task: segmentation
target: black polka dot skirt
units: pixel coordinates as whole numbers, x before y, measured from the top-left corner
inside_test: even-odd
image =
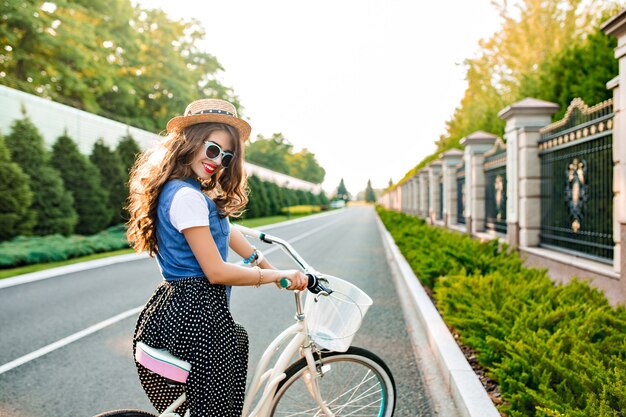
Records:
[[[138,340],[154,348],[167,350],[175,356],[190,363],[191,369],[186,385],[173,385],[164,378],[136,363],[141,383],[148,397],[160,414],[185,391],[187,395],[187,401],[176,412],[182,415],[188,407],[192,417],[241,417],[246,383],[248,352],[248,337],[244,328],[233,321],[227,302],[225,286],[210,284],[206,278],[200,277],[160,283],[139,316],[133,341],[133,354]]]

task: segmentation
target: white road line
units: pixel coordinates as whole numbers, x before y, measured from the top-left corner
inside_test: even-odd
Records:
[[[0,375],[10,370],[60,348],[80,339],[107,327],[133,315],[137,314],[142,310],[143,306],[140,306],[124,312],[103,321],[55,342],[5,364],[0,367]]]
[[[0,375],[8,371],[53,351],[69,344],[107,327],[133,315],[137,314],[143,309],[143,305],[119,314],[87,328],[50,344],[12,361],[0,366]],[[296,242],[316,233],[337,223],[339,219],[313,229],[289,240],[290,243]],[[265,255],[281,248],[275,247],[265,251]]]

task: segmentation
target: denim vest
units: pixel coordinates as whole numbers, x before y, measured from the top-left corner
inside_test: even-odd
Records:
[[[205,276],[203,272],[183,234],[172,225],[169,214],[173,198],[177,191],[184,187],[190,187],[200,191],[200,184],[196,179],[188,178],[184,180],[175,179],[168,181],[164,186],[160,194],[157,207],[156,228],[158,247],[158,252],[156,258],[163,277],[167,281],[174,281],[181,278]],[[203,194],[208,205],[209,211],[209,225],[212,236],[224,262],[227,261],[229,244],[230,226],[228,218],[220,218],[216,204],[207,196]],[[228,298],[230,298],[231,287],[227,285],[226,289]]]

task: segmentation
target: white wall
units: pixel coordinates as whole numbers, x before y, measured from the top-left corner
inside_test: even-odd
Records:
[[[115,147],[120,138],[129,134],[136,140],[142,149],[146,148],[160,139],[159,135],[65,105],[1,85],[0,86],[0,133],[7,135],[14,120],[22,118],[22,107],[43,136],[46,144],[50,147],[65,131],[78,144],[80,151],[90,155],[94,142],[101,137],[108,146]],[[286,188],[307,190],[316,193],[321,192],[321,185],[315,184],[255,165],[246,162],[246,170],[249,175],[255,175],[266,181],[271,181]]]

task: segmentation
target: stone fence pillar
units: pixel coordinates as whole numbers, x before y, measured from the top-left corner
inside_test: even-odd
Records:
[[[499,117],[506,121],[505,132],[505,137],[507,145],[507,243],[514,246],[537,246],[540,242],[539,238],[541,222],[541,177],[540,160],[537,147],[540,136],[539,130],[551,123],[551,117],[559,108],[558,104],[531,98],[526,98],[505,108],[498,113]]]
[[[419,171],[419,176],[420,198],[419,211],[418,215],[421,217],[427,218],[429,209],[429,198],[428,175],[429,177],[428,169],[425,168]]]
[[[456,167],[461,161],[463,157],[463,151],[456,149],[451,149],[439,155],[442,162],[442,175],[444,195],[443,200],[443,219],[446,227],[451,224],[456,223],[457,213],[457,190]]]
[[[418,175],[413,175],[411,179],[411,180],[413,187],[414,192],[413,199],[413,210],[412,214],[414,215],[418,215],[419,211],[419,180],[417,176]]]
[[[607,84],[607,88],[613,89],[613,109],[614,113],[613,140],[613,161],[614,165],[613,178],[613,190],[614,194],[613,207],[613,235],[615,244],[614,253],[614,271],[619,272],[622,279],[626,273],[626,250],[621,249],[621,242],[626,240],[626,183],[626,8],[617,15],[602,25],[602,31],[617,38],[617,46],[615,50],[615,57],[618,61],[619,75]]]
[[[429,210],[428,214],[431,222],[435,222],[437,220],[442,220],[439,218],[440,208],[440,189],[439,185],[441,180],[441,161],[437,160],[429,164]]]
[[[464,152],[465,172],[465,183],[466,203],[465,212],[467,233],[473,234],[479,232],[484,231],[485,215],[485,177],[483,167],[483,163],[484,159],[483,154],[492,148],[498,136],[482,131],[477,131],[459,141],[465,148]]]

